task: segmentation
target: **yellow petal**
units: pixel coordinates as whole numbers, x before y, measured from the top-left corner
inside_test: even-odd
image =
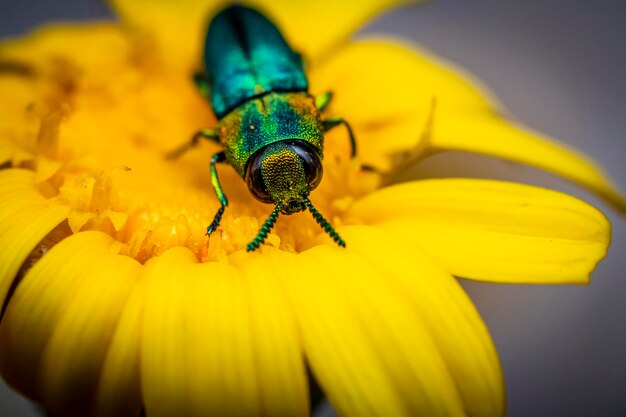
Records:
[[[595,208],[571,196],[535,187],[511,183],[483,180],[444,179],[420,181],[389,187],[369,195],[356,203],[350,211],[356,221],[377,225],[392,234],[401,236],[419,245],[455,275],[472,279],[516,283],[585,283],[597,263],[605,256],[610,240],[610,225],[607,219]]]
[[[301,328],[302,340],[309,365],[330,401],[341,416],[464,416],[462,402],[443,358],[424,321],[410,301],[389,282],[393,277],[386,268],[377,269],[376,265],[350,248],[346,250],[332,246],[318,246],[298,255],[291,255],[266,247],[260,255],[254,254],[272,265],[291,299],[292,309]],[[405,260],[393,257],[388,262],[400,262]]]
[[[27,274],[17,289],[0,327],[0,367],[3,377],[11,384],[30,397],[41,402],[55,415],[82,416],[92,415],[101,371],[112,338],[141,268],[140,264],[130,258],[115,254],[116,246],[110,237],[98,232],[87,232],[71,236],[52,248]],[[137,387],[129,387],[128,381],[122,376],[114,387],[118,399],[138,394]],[[137,360],[129,358],[126,367],[137,368]],[[134,415],[127,408],[121,415]],[[138,404],[136,399],[127,403]]]
[[[142,405],[142,399],[140,389],[139,358],[139,335],[141,331],[141,314],[143,310],[145,285],[137,285],[128,300],[114,333],[105,359],[103,363],[99,383],[96,410],[96,416],[103,417],[138,416]]]
[[[360,255],[385,276],[387,281],[400,294],[407,298],[419,316],[424,318],[425,322],[443,357],[456,385],[464,404],[466,414],[470,416],[502,416],[504,412],[504,384],[497,355],[487,329],[469,298],[451,275],[435,264],[420,249],[409,242],[391,236],[382,229],[367,227],[351,227],[341,231],[350,242],[350,248]],[[389,262],[395,257],[403,261]]]
[[[325,91],[334,91],[333,99],[326,114],[343,117],[351,124],[357,138],[358,154],[367,164],[386,170],[392,167],[392,156],[421,146],[420,137],[427,123],[434,95],[425,91],[424,77],[429,75],[430,68],[424,68],[421,57],[397,45],[378,41],[358,41],[347,44],[313,70],[310,75],[311,90],[315,95]],[[346,131],[337,127],[326,135],[326,143],[343,147],[343,154],[348,155]]]
[[[18,169],[7,169],[0,171],[0,193],[2,197],[0,204],[0,302],[4,302],[10,287],[21,266],[37,244],[56,226],[67,217],[69,211],[68,207],[51,204],[35,189],[34,172]]]
[[[76,65],[81,69],[87,68],[91,70],[99,69],[104,72],[120,66],[124,62],[128,62],[130,51],[124,33],[119,26],[111,22],[100,22],[82,24],[53,24],[41,27],[27,36],[10,39],[0,43],[0,52],[5,60],[24,67],[28,74],[22,74],[23,78],[15,77],[6,79],[7,84],[19,81],[27,82],[32,87],[38,85],[39,77],[50,77],[49,73],[55,65],[66,65],[66,67],[56,68],[71,72],[77,69],[72,65]],[[29,102],[23,102],[24,93],[14,95],[13,100],[2,101],[5,106],[21,104],[21,111]],[[100,48],[105,46],[116,50],[110,54],[104,54]],[[59,77],[82,76],[87,74],[55,74]],[[98,44],[99,48],[89,48],[89,44]],[[70,52],[76,49],[80,54]],[[62,81],[64,78],[57,78],[56,81]]]
[[[387,9],[411,2],[418,3],[422,0],[370,0],[363,2],[352,0],[319,0],[315,1],[271,0],[251,0],[247,3],[266,12],[276,22],[283,33],[295,49],[304,54],[305,59],[314,60],[320,57],[326,57],[326,53],[348,39],[348,37],[372,18]]]
[[[143,323],[142,358],[142,385],[147,413],[151,416],[264,415],[307,415],[305,373],[302,364],[297,362],[298,353],[296,335],[280,301],[275,305],[268,304],[278,296],[270,293],[276,285],[265,287],[262,282],[252,283],[251,279],[262,273],[249,271],[242,277],[234,267],[219,263],[198,264],[192,253],[186,249],[176,248],[148,262],[145,275],[148,285],[146,307]]]
[[[431,152],[450,151],[460,151],[488,155],[531,166],[553,173],[591,190],[622,212],[626,212],[626,200],[622,191],[593,161],[580,152],[543,134],[515,124],[505,118],[496,110],[486,103],[460,107],[452,103],[442,103],[438,99],[433,132],[426,150]]]
[[[254,333],[258,372],[264,382],[260,387],[262,397],[263,414],[269,416],[310,416],[308,387],[299,334],[291,311],[287,306],[287,298],[275,275],[275,266],[260,257],[255,257],[258,262],[251,262],[246,253],[238,266],[246,287],[247,300],[252,322],[252,329]],[[237,255],[244,255],[240,251]]]
[[[359,152],[367,162],[385,169],[390,167],[389,156],[398,155],[418,159],[434,152],[450,150],[478,153],[525,164],[551,172],[592,190],[621,210],[626,210],[626,201],[620,191],[592,161],[580,153],[546,136],[517,125],[503,117],[501,112],[488,100],[487,95],[468,82],[461,71],[449,69],[427,53],[412,46],[404,46],[397,41],[365,40],[348,44],[311,74],[312,91],[316,93],[339,86],[329,112],[346,118],[353,125],[359,144]],[[327,140],[338,141],[345,140],[337,135],[345,132],[332,133]]]
[[[307,60],[315,60],[341,42],[347,40],[348,36],[375,15],[387,8],[409,2],[406,0],[377,0],[365,2],[350,0],[325,0],[313,2],[280,0],[252,0],[245,3],[260,10],[274,21],[293,48],[304,55]],[[201,51],[209,20],[220,8],[226,6],[223,2],[212,0],[184,0],[175,2],[163,0],[109,0],[113,7],[122,18],[145,35],[146,47],[150,47],[150,40],[156,44],[164,61],[185,70],[199,69],[201,65]]]
[[[140,49],[147,49],[148,55],[157,60],[158,65],[168,65],[183,71],[190,71],[200,68],[201,60],[201,48],[209,16],[213,15],[221,2],[213,0],[202,0],[198,1],[186,0],[179,1],[155,0],[137,0],[133,1],[121,0],[109,0],[111,5],[124,22],[130,26],[134,33],[137,43],[138,52],[145,52]]]

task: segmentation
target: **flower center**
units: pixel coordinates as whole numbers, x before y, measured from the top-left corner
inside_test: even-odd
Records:
[[[187,246],[201,261],[223,259],[232,252],[245,249],[275,207],[255,201],[243,181],[227,163],[218,166],[220,181],[229,201],[219,229],[208,238],[205,231],[220,206],[211,185],[209,166],[210,157],[221,150],[219,145],[206,141],[173,161],[166,158],[168,152],[189,140],[197,130],[217,125],[209,106],[196,90],[189,74],[159,68],[129,54],[124,59],[114,60],[110,67],[82,68],[68,59],[44,61],[36,71],[38,88],[33,108],[40,118],[36,145],[32,147],[32,141],[16,145],[31,151],[30,160],[21,163],[39,171],[46,196],[73,208],[67,222],[73,233],[88,230],[99,230],[111,235],[123,245],[122,252],[142,262],[174,246]],[[309,197],[317,209],[336,228],[343,224],[342,216],[355,198],[377,188],[379,175],[361,170],[360,163],[335,148],[333,140],[326,143],[324,164],[325,178]],[[281,216],[265,243],[290,251],[300,251],[312,245],[313,238],[324,233],[308,211]]]

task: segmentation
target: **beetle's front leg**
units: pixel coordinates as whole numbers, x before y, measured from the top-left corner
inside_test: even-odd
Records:
[[[333,93],[331,91],[327,91],[316,97],[315,98],[315,104],[317,108],[320,112],[323,112],[331,102],[333,97]]]
[[[202,96],[210,100],[210,82],[208,77],[205,71],[201,71],[194,73],[193,78],[194,83],[196,87]]]
[[[216,163],[224,162],[226,160],[226,156],[224,152],[219,152],[212,157],[210,162],[211,182],[217,197],[220,202],[221,206],[215,215],[213,220],[209,226],[208,226],[206,235],[209,236],[216,230],[219,225],[226,206],[228,205],[228,200],[223,191],[220,183],[216,167]]]
[[[321,121],[324,131],[327,131],[341,124],[345,125],[347,129],[350,141],[351,147],[351,157],[353,158],[356,156],[357,150],[356,140],[351,127],[343,118],[339,117],[332,117]]]
[[[190,141],[183,144],[174,149],[166,154],[166,159],[176,159],[189,150],[195,147],[201,139],[205,139],[214,141],[219,143],[219,133],[217,129],[206,128],[195,133]]]

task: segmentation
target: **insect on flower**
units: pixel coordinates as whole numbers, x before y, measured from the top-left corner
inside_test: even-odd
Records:
[[[308,84],[300,55],[291,49],[275,25],[258,11],[236,4],[223,10],[214,17],[209,26],[206,38],[204,56],[204,72],[193,77],[199,90],[210,102],[219,122],[217,128],[201,130],[193,136],[192,140],[171,152],[169,157],[176,157],[197,144],[201,138],[218,142],[224,150],[212,156],[210,163],[211,181],[221,205],[207,229],[207,235],[211,235],[219,225],[228,201],[219,181],[216,164],[224,162],[230,164],[245,181],[252,195],[261,202],[275,204],[274,209],[255,237],[247,246],[248,252],[257,249],[264,241],[280,213],[288,215],[308,209],[321,227],[340,246],[345,247],[345,242],[309,200],[309,193],[319,185],[323,172],[322,164],[324,132],[341,124],[346,125],[351,143],[351,156],[356,155],[356,143],[351,128],[344,119],[337,117],[322,119],[321,114],[333,98],[329,91],[315,98],[308,91]]]

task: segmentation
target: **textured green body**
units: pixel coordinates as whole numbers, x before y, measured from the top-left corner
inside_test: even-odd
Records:
[[[204,63],[213,110],[219,119],[246,101],[267,92],[307,91],[308,85],[300,56],[290,48],[275,25],[267,18],[255,10],[237,5],[233,5],[225,9],[213,18],[206,36],[204,56]]]
[[[288,215],[308,209],[322,229],[339,245],[345,247],[345,243],[324,217],[315,209],[308,196],[319,184],[323,175],[322,165],[324,132],[339,124],[345,124],[348,129],[354,156],[355,144],[351,129],[343,119],[337,117],[322,119],[321,114],[330,101],[332,94],[327,92],[316,99],[308,93],[308,84],[300,56],[291,49],[273,23],[257,11],[240,5],[232,5],[219,12],[210,23],[205,43],[204,74],[196,74],[194,79],[201,93],[209,99],[219,123],[217,129],[204,129],[196,134],[190,142],[170,154],[176,156],[193,146],[202,138],[218,140],[224,149],[212,156],[210,165],[212,185],[221,205],[207,229],[208,237],[218,228],[228,202],[219,180],[216,164],[226,162],[244,179],[252,195],[261,202],[274,204],[275,208],[246,249],[250,251],[257,249],[265,240],[280,213]]]
[[[285,140],[303,140],[314,146],[322,156],[323,150],[323,129],[319,112],[315,104],[315,99],[307,93],[299,92],[297,93],[270,93],[247,101],[221,119],[219,123],[219,138],[225,152],[227,160],[240,175],[244,178],[246,165],[252,155],[266,145]]]

